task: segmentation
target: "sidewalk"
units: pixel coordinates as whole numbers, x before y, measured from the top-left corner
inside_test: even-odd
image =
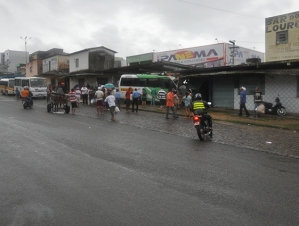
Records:
[[[282,117],[282,116],[266,114],[262,114],[257,118],[254,117],[254,111],[249,111],[251,115],[250,117],[242,116],[238,116],[239,110],[222,108],[211,108],[207,111],[212,117],[214,121],[222,121],[241,124],[249,124],[253,125],[260,126],[275,128],[299,131],[299,114],[288,114]],[[149,111],[164,114],[166,113],[166,108],[161,109],[159,106],[153,107],[148,106],[145,108],[138,107],[140,111]],[[183,117],[185,113],[185,109],[178,109],[178,115]],[[125,108],[125,106],[123,105],[120,107]]]

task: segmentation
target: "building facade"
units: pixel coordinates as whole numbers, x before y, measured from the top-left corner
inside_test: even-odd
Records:
[[[96,87],[100,84],[105,84],[109,82],[111,83],[115,83],[113,77],[108,77],[103,75],[102,71],[114,68],[114,62],[115,56],[114,56],[116,52],[103,46],[100,47],[90,48],[82,50],[69,54],[69,70],[70,88],[77,84],[81,86],[88,83],[89,84]]]
[[[17,66],[20,64],[24,64],[29,61],[29,53],[24,51],[7,50],[3,53],[1,53],[0,62],[0,72],[5,73],[16,73],[17,71]]]
[[[201,92],[204,100],[212,102],[214,107],[237,109],[240,107],[239,103],[240,99],[239,92],[240,92],[239,88],[242,86],[246,87],[247,97],[246,107],[250,110],[254,110],[254,101],[253,96],[256,87],[259,87],[263,94],[263,100],[274,104],[275,98],[279,97],[283,105],[289,113],[299,113],[299,62],[287,63],[289,62],[271,62],[267,63],[262,63],[242,65],[231,67],[205,68],[196,68],[189,70],[182,71],[182,75],[180,82],[182,85],[182,81],[187,81],[187,89],[192,89],[193,93]]]

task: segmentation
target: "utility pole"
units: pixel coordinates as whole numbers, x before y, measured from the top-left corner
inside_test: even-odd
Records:
[[[235,47],[235,42],[237,41],[234,40],[229,40],[229,42],[233,44],[233,47],[229,47],[230,50],[231,48],[231,54],[233,61],[232,62],[233,67],[234,65],[234,53],[235,49],[238,49],[240,47],[236,46]]]
[[[27,37],[26,35],[23,39],[23,37],[19,37],[25,41],[25,61],[27,65]],[[32,38],[30,37],[28,39],[29,40]]]

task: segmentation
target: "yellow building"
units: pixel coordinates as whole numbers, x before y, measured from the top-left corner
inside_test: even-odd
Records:
[[[299,60],[299,11],[295,12],[268,18],[265,19],[265,62],[277,61],[294,60]]]

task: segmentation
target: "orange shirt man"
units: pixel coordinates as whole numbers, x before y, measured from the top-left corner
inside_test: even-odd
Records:
[[[27,89],[23,89],[21,92],[22,99],[23,98],[29,97],[29,91]]]
[[[174,107],[173,97],[173,93],[172,90],[168,92],[166,98],[166,119],[171,119],[168,117],[170,109]]]
[[[169,91],[166,98],[167,99],[166,102],[166,107],[173,107],[174,106],[173,97],[174,96],[172,91]]]

